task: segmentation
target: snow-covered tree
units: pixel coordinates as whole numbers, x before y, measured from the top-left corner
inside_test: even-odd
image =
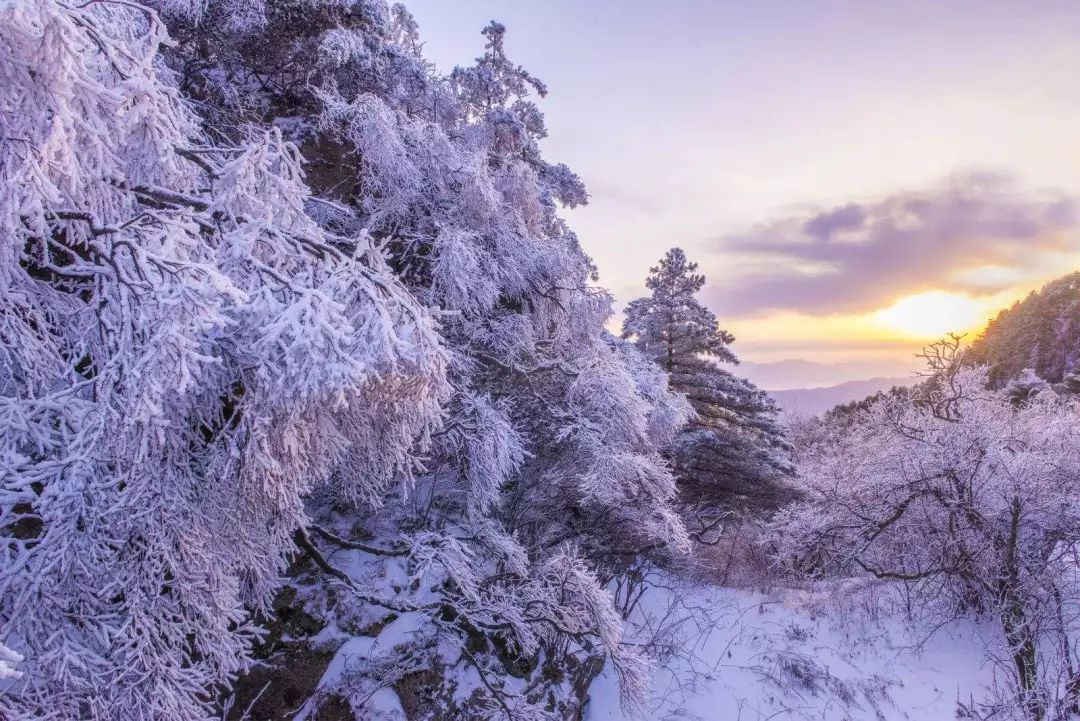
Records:
[[[298,531],[308,522],[302,499],[317,487],[331,484],[342,497],[378,503],[394,481],[418,468],[414,454],[441,416],[446,360],[432,320],[392,276],[368,235],[335,236],[323,231],[304,211],[308,196],[296,149],[276,131],[254,132],[236,147],[213,147],[154,59],[167,34],[153,13],[128,3],[74,6],[48,1],[7,3],[0,10],[0,45],[6,54],[0,74],[0,167],[4,171],[0,207],[0,372],[4,380],[0,397],[0,531],[4,537],[0,595],[4,637],[25,655],[24,680],[3,702],[11,714],[45,714],[59,718],[204,718],[212,707],[212,690],[236,676],[256,635],[248,613],[268,608]]]
[[[542,158],[543,118],[531,97],[545,88],[506,57],[503,27],[492,24],[477,64],[440,77],[423,58],[416,24],[402,7],[375,0],[162,1],[153,3],[16,0],[0,5],[0,534],[0,645],[21,676],[0,701],[6,716],[99,719],[202,719],[230,708],[229,687],[247,665],[292,558],[309,559],[301,601],[330,628],[346,627],[342,614],[395,614],[418,624],[414,639],[373,660],[364,681],[384,686],[424,661],[452,689],[457,668],[472,668],[486,680],[467,713],[474,717],[560,718],[597,659],[613,664],[631,706],[644,698],[645,661],[627,644],[604,583],[637,553],[685,548],[688,536],[672,506],[676,485],[660,452],[690,412],[661,373],[604,330],[612,299],[593,285],[593,267],[557,210],[587,201],[579,178]],[[489,676],[507,663],[533,679],[518,690]]]
[[[1028,402],[1041,393],[1048,392],[1051,388],[1050,383],[1037,376],[1033,369],[1028,368],[1023,370],[1018,376],[1010,381],[1005,387],[1006,394],[1014,404],[1022,404]]]
[[[651,295],[632,301],[627,308],[622,332],[641,352],[668,373],[672,389],[686,396],[696,414],[687,428],[675,438],[667,450],[678,471],[687,502],[733,505],[774,502],[784,487],[779,479],[791,472],[790,448],[774,402],[766,393],[718,364],[739,362],[730,347],[735,337],[719,327],[716,316],[695,297],[704,286],[705,278],[680,248],[673,248],[651,270],[646,282]]]
[[[987,615],[997,623],[1014,683],[1012,707],[1029,720],[1072,718],[1080,689],[1074,648],[1080,604],[1076,561],[1080,548],[1080,409],[1048,390],[1027,395],[1021,403],[1011,391],[987,390],[988,372],[982,367],[961,369],[955,356],[932,382],[909,394],[883,396],[869,406],[823,424],[799,450],[806,499],[783,512],[774,529],[780,563],[810,575],[837,573],[865,575],[904,589],[909,610],[926,620],[945,621],[967,614]],[[943,356],[953,356],[946,343]]]

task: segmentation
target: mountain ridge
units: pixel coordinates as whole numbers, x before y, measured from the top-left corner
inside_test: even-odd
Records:
[[[911,385],[918,381],[918,377],[910,376],[900,377],[878,377],[847,381],[830,386],[790,389],[772,390],[768,391],[777,404],[787,415],[818,415],[838,405],[859,400],[880,391],[888,390],[894,386]]]
[[[1025,368],[1031,368],[1041,378],[1050,383],[1061,383],[1069,376],[1080,371],[1080,272],[1073,272],[1049,282],[998,313],[968,348],[965,363],[989,365],[991,386],[1000,387],[1019,375]]]

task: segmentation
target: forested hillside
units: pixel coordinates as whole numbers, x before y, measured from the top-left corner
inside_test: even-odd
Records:
[[[1049,283],[998,314],[971,344],[967,354],[969,363],[989,365],[991,384],[1002,386],[1028,368],[1049,383],[1062,383],[1080,367],[1080,273],[1072,273]]]

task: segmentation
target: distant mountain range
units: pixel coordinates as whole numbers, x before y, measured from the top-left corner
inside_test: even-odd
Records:
[[[901,353],[901,358],[860,361],[825,362],[796,359],[763,362],[745,361],[732,371],[748,379],[761,388],[780,390],[794,390],[824,388],[841,384],[853,379],[872,379],[901,377],[921,369],[924,364],[915,357],[918,348],[914,347]]]
[[[1063,385],[1075,394],[1080,386],[1080,273],[1072,273],[1051,282],[1000,312],[968,347],[965,363],[989,365],[991,386],[1002,387],[1028,367],[1049,383]],[[806,385],[815,385],[818,378],[837,372],[859,373],[858,364],[826,364],[801,361],[783,361],[776,363],[750,364],[747,375],[764,387],[781,388],[769,392],[784,411],[791,414],[818,415],[839,404],[855,401],[897,385],[913,385],[918,379],[911,376],[885,376],[805,388],[790,389],[783,386],[788,378],[811,379]]]
[[[777,390],[768,392],[786,414],[808,416],[819,415],[839,404],[860,400],[877,392],[887,390],[894,386],[913,385],[918,379],[909,375],[900,377],[882,377],[844,382],[833,386],[810,388]]]

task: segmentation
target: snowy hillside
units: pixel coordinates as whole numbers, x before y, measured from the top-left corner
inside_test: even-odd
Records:
[[[1065,383],[1080,369],[1080,273],[1071,273],[1047,284],[998,314],[971,346],[967,362],[990,366],[990,381],[996,386],[1002,386],[1028,368],[1033,369],[1038,376],[1051,383]]]
[[[701,719],[705,721],[747,721],[804,719],[822,721],[926,721],[958,718],[959,703],[969,707],[991,692],[996,668],[985,650],[995,642],[993,630],[965,622],[934,630],[891,616],[873,618],[866,610],[852,607],[826,613],[826,599],[801,592],[756,593],[716,587],[656,591],[636,630],[645,636],[674,605],[707,609],[719,620],[711,630],[686,622],[679,631],[686,656],[655,672],[649,719]],[[585,718],[589,721],[630,720],[619,707],[617,683],[608,670],[593,684]]]

